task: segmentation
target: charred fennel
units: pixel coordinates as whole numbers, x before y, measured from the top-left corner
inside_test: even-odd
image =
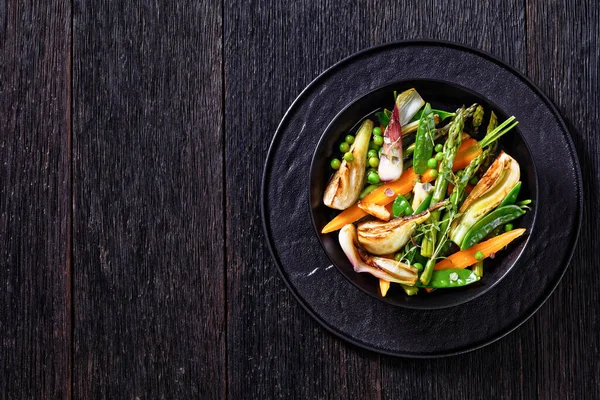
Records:
[[[365,176],[365,168],[370,136],[373,129],[373,122],[367,119],[362,124],[350,149],[354,161],[350,162],[343,160],[340,167],[335,173],[328,184],[324,193],[323,201],[326,206],[340,210],[344,210],[354,204],[358,199],[364,184]]]

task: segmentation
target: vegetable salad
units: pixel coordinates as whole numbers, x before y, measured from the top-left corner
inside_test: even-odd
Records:
[[[323,194],[324,205],[342,211],[322,229],[322,233],[338,232],[339,243],[357,273],[370,273],[379,280],[382,297],[386,295],[391,283],[396,284],[408,295],[468,285],[478,281],[484,276],[484,260],[492,257],[525,233],[525,229],[514,229],[513,222],[526,213],[530,200],[519,200],[521,185],[519,164],[512,156],[497,149],[498,140],[518,124],[513,116],[500,123],[492,110],[485,133],[480,132],[486,111],[482,105],[464,106],[453,112],[434,109],[413,88],[399,94],[394,93],[395,104],[391,111],[386,109],[363,121],[355,136],[346,134],[339,146],[339,155],[330,161],[333,174]]]

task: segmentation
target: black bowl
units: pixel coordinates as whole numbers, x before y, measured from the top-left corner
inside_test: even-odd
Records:
[[[433,108],[454,111],[462,105],[477,103],[484,105],[487,118],[493,109],[500,121],[505,120],[508,116],[498,107],[479,94],[450,82],[433,80],[408,80],[389,84],[374,90],[352,102],[335,117],[325,130],[317,146],[311,163],[309,197],[312,221],[320,242],[331,261],[348,280],[368,294],[393,305],[416,309],[439,309],[458,305],[474,299],[491,289],[514,267],[519,266],[519,260],[528,240],[527,234],[492,259],[485,259],[485,275],[479,282],[462,288],[439,290],[429,293],[422,292],[416,296],[408,296],[398,287],[392,287],[385,298],[381,297],[377,278],[368,274],[356,273],[338,243],[338,231],[327,234],[320,234],[323,227],[340,212],[326,207],[322,200],[323,192],[332,174],[329,164],[344,136],[349,133],[355,133],[364,119],[369,118],[376,120],[374,113],[386,107],[390,110],[393,106],[393,93],[415,88],[424,99],[432,104]],[[537,192],[537,175],[531,153],[517,127],[500,139],[499,147],[518,161],[521,168],[522,187],[519,198],[533,200],[533,209],[515,222],[515,227],[526,228],[529,233],[535,223]],[[485,119],[482,127],[488,126]]]

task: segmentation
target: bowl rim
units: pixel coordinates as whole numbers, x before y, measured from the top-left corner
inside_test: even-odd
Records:
[[[329,332],[360,348],[391,356],[427,359],[445,357],[462,354],[482,348],[501,339],[516,330],[534,315],[546,302],[561,281],[572,259],[580,235],[583,218],[584,196],[582,173],[578,155],[571,133],[556,106],[541,89],[522,73],[512,66],[487,52],[470,46],[445,40],[429,39],[410,39],[390,42],[373,46],[352,54],[335,63],[321,73],[306,86],[298,95],[281,118],[267,152],[261,180],[260,207],[262,227],[270,254],[276,265],[280,275],[288,289],[307,313]],[[266,193],[269,169],[281,130],[285,125],[295,106],[302,101],[307,93],[331,72],[358,57],[398,46],[419,46],[442,46],[472,53],[489,61],[507,70],[532,89],[546,105],[555,116],[558,123],[566,134],[565,139],[568,144],[574,166],[579,192],[577,198],[578,211],[577,226],[572,239],[573,246],[564,259],[565,264],[556,281],[549,287],[545,296],[541,296],[529,313],[521,318],[513,325],[502,330],[498,334],[470,346],[435,354],[400,353],[367,344],[343,334],[334,327],[326,322],[319,314],[312,310],[288,279],[277,255],[267,221]]]
[[[471,301],[483,295],[493,288],[512,271],[519,262],[528,247],[530,239],[529,233],[533,231],[537,221],[537,208],[533,208],[533,219],[527,227],[524,244],[509,266],[495,281],[488,285],[479,287],[472,295],[445,304],[429,306],[420,304],[399,304],[393,301],[388,297],[377,296],[353,280],[335,261],[323,241],[323,235],[316,223],[312,205],[313,195],[311,186],[318,151],[333,132],[331,132],[332,125],[355,104],[386,88],[414,82],[431,82],[443,84],[463,91],[475,97],[483,99],[492,106],[494,111],[506,114],[499,106],[481,94],[471,89],[456,83],[439,79],[417,78],[392,81],[371,90],[353,99],[336,114],[322,132],[313,152],[309,169],[307,205],[309,209],[309,213],[314,231],[323,250],[332,264],[347,280],[364,293],[379,300],[396,307],[418,310],[435,310],[455,307]],[[539,175],[533,157],[531,163],[533,170],[535,199],[539,199]],[[526,147],[528,155],[532,154],[530,146],[517,125],[514,129]],[[382,108],[380,107],[356,120],[350,131],[354,129],[376,110]],[[452,289],[454,291],[464,291],[465,287]],[[351,271],[355,274],[359,273]]]

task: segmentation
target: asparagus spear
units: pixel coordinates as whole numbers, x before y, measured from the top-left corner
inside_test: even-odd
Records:
[[[431,204],[435,204],[443,200],[446,193],[448,182],[448,178],[452,172],[452,167],[455,155],[462,142],[462,132],[464,125],[464,121],[465,107],[458,110],[448,133],[448,138],[445,143],[443,151],[444,157],[440,163],[438,169],[438,176],[435,182],[433,195]],[[435,244],[437,231],[432,228],[424,238],[421,250],[421,255],[428,257],[432,257]],[[432,212],[430,220],[433,225],[438,224],[440,217],[440,212]],[[425,270],[421,279],[424,284],[427,284],[431,275],[431,270],[427,276]]]
[[[509,125],[515,118],[513,116],[491,131],[481,140],[480,146],[484,149],[482,153],[474,159],[471,162],[464,170],[460,180],[456,183],[450,198],[450,204],[440,229],[441,238],[437,244],[435,242],[437,232],[432,229],[433,237],[431,244],[427,243],[431,250],[431,257],[426,264],[420,279],[423,284],[427,284],[431,278],[436,261],[439,254],[448,240],[448,230],[450,225],[457,215],[458,210],[458,206],[461,200],[468,181],[474,175],[481,164],[488,156],[492,150],[491,145],[497,142],[497,140],[515,126],[519,122]],[[444,151],[445,157],[440,166],[440,171],[437,179],[442,175],[441,166],[446,163],[446,154]],[[431,235],[425,237],[422,247],[422,256],[425,248],[426,242]],[[433,220],[434,214],[433,212],[430,219],[436,224],[439,220],[439,212],[437,216],[437,220]],[[436,195],[435,192],[431,203],[435,204],[434,200]],[[443,188],[445,193],[447,185]],[[450,162],[450,171],[452,166]],[[436,188],[438,182],[436,179]]]
[[[473,115],[472,124],[475,130],[476,131],[477,131],[482,122],[484,114],[484,110],[483,106],[479,105],[478,105],[475,110]]]
[[[493,111],[492,110],[491,114],[487,129],[487,133],[489,133],[493,131],[497,126],[497,117]]]
[[[496,114],[495,114],[493,110],[491,113],[489,122],[487,128],[487,134],[493,132],[496,128],[498,124],[498,122]],[[483,163],[483,167],[487,170],[491,164],[493,160],[493,154],[495,154],[497,145],[497,142],[493,142],[491,146],[490,156],[489,156],[485,159]]]
[[[473,104],[464,110],[463,117],[465,119],[469,118],[473,116],[479,104],[475,103]]]

